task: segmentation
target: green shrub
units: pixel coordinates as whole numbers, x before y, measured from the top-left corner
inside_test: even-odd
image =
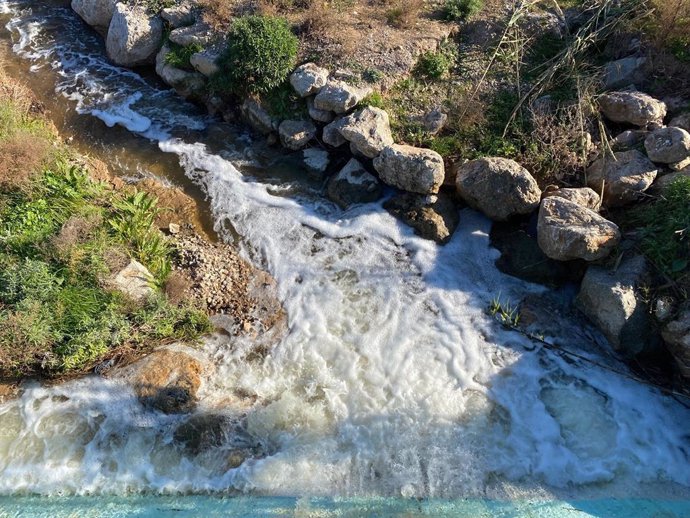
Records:
[[[190,59],[192,55],[203,50],[203,46],[197,43],[193,43],[186,46],[182,46],[169,41],[167,44],[169,48],[169,52],[165,55],[165,62],[170,65],[177,68],[189,70],[192,69]]]
[[[219,61],[220,70],[214,78],[213,85],[218,91],[238,94],[251,93],[265,93],[281,85],[295,66],[298,48],[298,39],[291,31],[286,19],[267,16],[246,16],[235,21],[229,35],[229,43]]]
[[[480,11],[483,6],[483,0],[445,0],[443,11],[445,19],[452,21],[463,21]]]
[[[440,79],[447,75],[453,65],[453,56],[448,53],[441,51],[437,52],[427,52],[421,55],[415,67],[414,73],[418,76],[433,79]]]

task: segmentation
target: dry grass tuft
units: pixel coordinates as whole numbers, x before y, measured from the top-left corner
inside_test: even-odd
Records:
[[[41,167],[47,162],[51,153],[51,145],[46,139],[26,133],[19,133],[0,143],[0,189],[7,190],[24,190],[40,171]]]
[[[171,304],[178,305],[189,300],[191,296],[192,282],[186,274],[180,271],[173,271],[168,278],[165,284],[165,293]]]

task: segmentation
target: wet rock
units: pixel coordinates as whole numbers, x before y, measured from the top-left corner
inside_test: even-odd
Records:
[[[314,105],[314,101],[312,97],[308,97],[306,102],[309,115],[313,120],[320,122],[326,123],[330,123],[335,118],[333,112],[322,110],[317,109]]]
[[[170,7],[166,7],[161,10],[161,17],[168,22],[168,23],[173,29],[176,28],[192,25],[195,21],[194,4],[191,2],[184,1]]]
[[[194,44],[204,46],[209,43],[214,31],[203,21],[199,21],[193,25],[179,28],[172,30],[169,35],[170,41],[184,47]]]
[[[642,57],[632,57],[623,58],[612,62],[607,63],[604,69],[604,88],[609,89],[623,87],[641,81],[644,77],[643,68],[646,62],[646,58]]]
[[[674,127],[658,128],[647,136],[644,142],[648,157],[654,162],[668,164],[680,162],[686,160],[690,155],[690,134],[686,131],[680,128]]]
[[[196,358],[186,351],[187,347],[174,345],[157,350],[133,364],[113,371],[111,377],[124,380],[133,387],[138,398],[144,405],[168,414],[192,412],[197,404],[197,393],[201,383],[201,378],[204,371],[204,365]]]
[[[326,85],[328,79],[329,73],[326,69],[319,67],[313,63],[307,63],[298,67],[290,76],[289,80],[294,90],[303,98],[316,94]]]
[[[425,196],[409,193],[403,193],[385,202],[383,207],[397,218],[401,220],[413,228],[416,234],[423,238],[435,241],[440,244],[445,244],[450,240],[459,223],[459,217],[457,207],[447,195],[431,195]]]
[[[663,120],[666,114],[666,107],[664,103],[644,93],[635,91],[619,91],[605,94],[599,98],[599,105],[602,112],[609,120],[615,122],[632,124],[640,127],[645,127],[650,124],[660,124]]]
[[[457,171],[456,185],[458,193],[469,206],[484,213],[488,217],[495,221],[504,221],[514,216],[528,214],[534,211],[539,205],[541,193],[537,183],[528,171],[515,161],[509,159],[497,157],[491,157],[470,161],[458,166]]]
[[[109,26],[115,10],[115,6],[119,0],[71,0],[71,8],[90,26],[106,30]]]
[[[173,440],[177,443],[181,444],[188,452],[195,455],[207,450],[221,446],[230,436],[234,429],[234,425],[231,419],[227,416],[215,414],[199,414],[193,416],[176,428],[173,434]]]
[[[340,131],[343,125],[345,119],[341,117],[342,118],[337,118],[332,122],[324,127],[322,134],[322,141],[326,144],[332,147],[339,147],[345,144],[347,141],[342,135]]]
[[[379,181],[364,168],[359,161],[353,158],[347,163],[343,169],[329,180],[327,188],[327,192],[328,198],[336,203],[342,208],[346,208],[354,204],[374,202],[380,198],[382,194],[382,189]]]
[[[166,62],[166,57],[170,52],[170,48],[165,44],[156,57],[156,63],[155,68],[156,72],[164,82],[175,89],[178,94],[186,98],[190,98],[196,96],[200,97],[206,86],[206,78],[202,74],[177,68],[171,65]]]
[[[132,300],[137,301],[143,301],[156,291],[152,287],[153,281],[153,277],[147,268],[136,260],[131,260],[127,266],[116,274],[112,280],[112,286]]]
[[[611,149],[614,151],[625,151],[637,148],[637,147],[642,145],[649,132],[645,130],[626,130],[615,137],[610,143]]]
[[[671,119],[669,123],[669,127],[675,127],[680,128],[690,133],[690,111],[679,115]]]
[[[444,180],[445,172],[443,158],[437,153],[431,150],[404,145],[394,145],[385,148],[374,160],[373,164],[382,181],[387,184],[406,191],[422,194],[433,194],[437,193]]]
[[[114,13],[110,23],[106,40],[106,48],[109,58],[118,65],[130,67],[153,63],[156,55],[162,43],[163,35],[163,23],[160,17],[150,15],[144,8],[136,6],[129,6],[118,2],[115,7]]]
[[[549,197],[542,200],[537,227],[537,235],[539,246],[546,255],[552,259],[564,261],[579,259],[590,261],[601,259],[609,255],[620,241],[621,235],[617,226],[599,215],[595,212],[566,199],[557,197]]]
[[[658,339],[654,331],[647,306],[639,291],[647,282],[647,270],[644,258],[640,256],[626,258],[616,270],[600,266],[590,266],[586,273],[576,300],[577,307],[593,322],[606,337],[615,350],[628,357],[632,357],[642,353],[654,351],[658,346]]]
[[[281,123],[278,129],[281,144],[285,147],[291,150],[301,150],[310,141],[315,137],[317,129],[310,121],[292,120],[286,120]]]
[[[270,115],[270,113],[257,101],[248,97],[239,108],[246,122],[255,130],[262,134],[267,135],[278,130],[279,121]]]
[[[554,196],[566,199],[581,206],[594,211],[598,211],[601,203],[600,196],[593,190],[587,187],[582,188],[562,188],[555,191],[551,191],[544,194],[545,197],[549,197]]]
[[[326,150],[315,148],[310,148],[303,151],[303,159],[306,166],[309,171],[321,177],[326,171],[330,162],[329,154]]]
[[[384,148],[393,144],[393,138],[391,132],[389,118],[387,112],[378,108],[372,107],[366,107],[343,119],[342,124],[339,129],[342,136],[352,144],[357,151],[367,158],[374,158],[379,155]]]
[[[662,336],[667,348],[674,358],[681,374],[685,378],[690,380],[690,309],[686,309],[679,314],[677,318],[667,324],[662,330]]]
[[[335,80],[331,80],[319,91],[314,100],[314,105],[316,109],[335,112],[337,114],[345,113],[356,106],[360,102],[373,91],[369,88],[361,88],[350,85],[342,81]]]
[[[192,67],[200,73],[207,77],[211,77],[219,71],[219,66],[217,65],[217,61],[220,55],[219,52],[213,49],[206,49],[204,50],[193,54],[190,58],[190,63]]]
[[[587,169],[588,186],[597,192],[602,192],[603,186],[603,204],[608,207],[619,207],[638,200],[640,194],[648,189],[656,178],[657,168],[644,154],[636,150],[617,152],[612,156],[607,154],[594,161]]]

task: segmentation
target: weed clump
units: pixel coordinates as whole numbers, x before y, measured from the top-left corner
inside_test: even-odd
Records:
[[[464,21],[480,11],[483,6],[483,0],[445,0],[443,11],[445,19],[451,21]]]

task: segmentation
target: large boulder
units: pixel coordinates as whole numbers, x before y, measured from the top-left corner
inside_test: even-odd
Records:
[[[541,197],[541,192],[536,181],[526,169],[513,160],[497,157],[490,157],[467,162],[456,167],[456,185],[458,193],[469,206],[482,212],[493,221],[504,221],[514,216],[528,214],[534,211],[539,205]]]
[[[681,162],[687,159],[690,155],[690,133],[680,128],[674,127],[667,127],[657,129],[648,135],[644,142],[648,157],[654,162],[666,164]]]
[[[367,96],[371,93],[371,88],[360,88],[338,80],[331,80],[319,91],[314,100],[314,105],[316,109],[327,111],[332,111],[337,114],[341,114],[347,112],[353,108]]]
[[[560,197],[548,197],[543,200],[540,208],[537,229],[537,235],[539,246],[549,258],[564,261],[579,259],[590,261],[601,259],[609,255],[620,241],[621,235],[618,227],[595,212],[576,203]]]
[[[679,368],[680,372],[684,378],[690,379],[690,309],[686,309],[679,314],[677,318],[667,324],[662,330],[662,336],[667,348],[674,358]]]
[[[403,193],[384,202],[384,208],[397,218],[401,220],[413,228],[416,234],[423,238],[435,241],[440,244],[445,244],[450,240],[459,223],[458,209],[455,204],[447,195],[430,195],[426,196],[409,193]]]
[[[155,292],[153,285],[154,280],[152,275],[146,267],[137,261],[132,259],[127,266],[113,276],[111,283],[113,288],[120,292],[133,301],[142,301],[146,299]]]
[[[157,16],[151,16],[144,8],[117,3],[115,11],[111,20],[106,41],[106,48],[109,58],[118,65],[131,67],[153,63],[156,55],[162,43],[163,37],[163,23],[161,18]]]
[[[642,152],[635,150],[604,155],[593,162],[587,169],[587,182],[590,188],[601,193],[603,188],[603,204],[608,207],[615,207],[622,206],[637,200],[642,192],[646,191],[654,181],[658,172],[656,167]]]
[[[156,56],[155,69],[157,74],[162,78],[164,82],[172,87],[182,96],[186,98],[196,97],[200,98],[206,86],[207,82],[205,76],[199,73],[180,69],[173,66],[167,63],[167,56],[170,52],[168,45],[164,45]]]
[[[605,94],[599,98],[599,106],[604,115],[613,122],[626,123],[642,127],[652,124],[660,124],[663,120],[666,114],[666,105],[662,102],[644,93],[635,91],[619,91]]]
[[[378,180],[365,169],[357,160],[353,158],[347,163],[343,169],[329,180],[327,188],[328,197],[342,208],[346,208],[353,204],[374,202],[380,198],[382,194],[381,186]]]
[[[607,63],[604,68],[604,87],[608,89],[624,87],[644,79],[644,74],[643,67],[646,62],[646,58],[631,56]]]
[[[383,149],[394,144],[391,132],[389,118],[387,112],[381,109],[373,107],[366,107],[345,118],[340,128],[341,135],[352,144],[359,153],[368,158],[374,158],[380,154]]]
[[[548,197],[553,196],[563,198],[591,210],[598,211],[601,203],[600,197],[593,189],[586,187],[581,188],[563,188],[553,191],[546,192],[543,196]]]
[[[278,130],[281,144],[285,147],[291,150],[299,150],[306,146],[307,143],[313,139],[316,134],[316,127],[310,121],[296,120],[287,120],[280,123]]]
[[[374,160],[374,167],[384,183],[406,191],[422,194],[433,194],[437,193],[444,180],[445,172],[443,158],[437,153],[431,150],[404,145],[394,145],[385,148]]]
[[[298,67],[290,76],[290,82],[297,94],[303,98],[316,94],[326,85],[329,75],[329,71],[312,63],[307,63]]]
[[[72,9],[89,25],[100,29],[108,29],[115,10],[115,6],[119,0],[72,0],[71,5]]]
[[[658,345],[658,337],[654,331],[647,305],[639,290],[647,283],[647,270],[644,258],[640,256],[633,256],[622,261],[616,270],[594,265],[589,267],[582,282],[579,294],[576,299],[576,305],[601,331],[615,350],[628,357],[632,357],[644,352],[652,352]]]

